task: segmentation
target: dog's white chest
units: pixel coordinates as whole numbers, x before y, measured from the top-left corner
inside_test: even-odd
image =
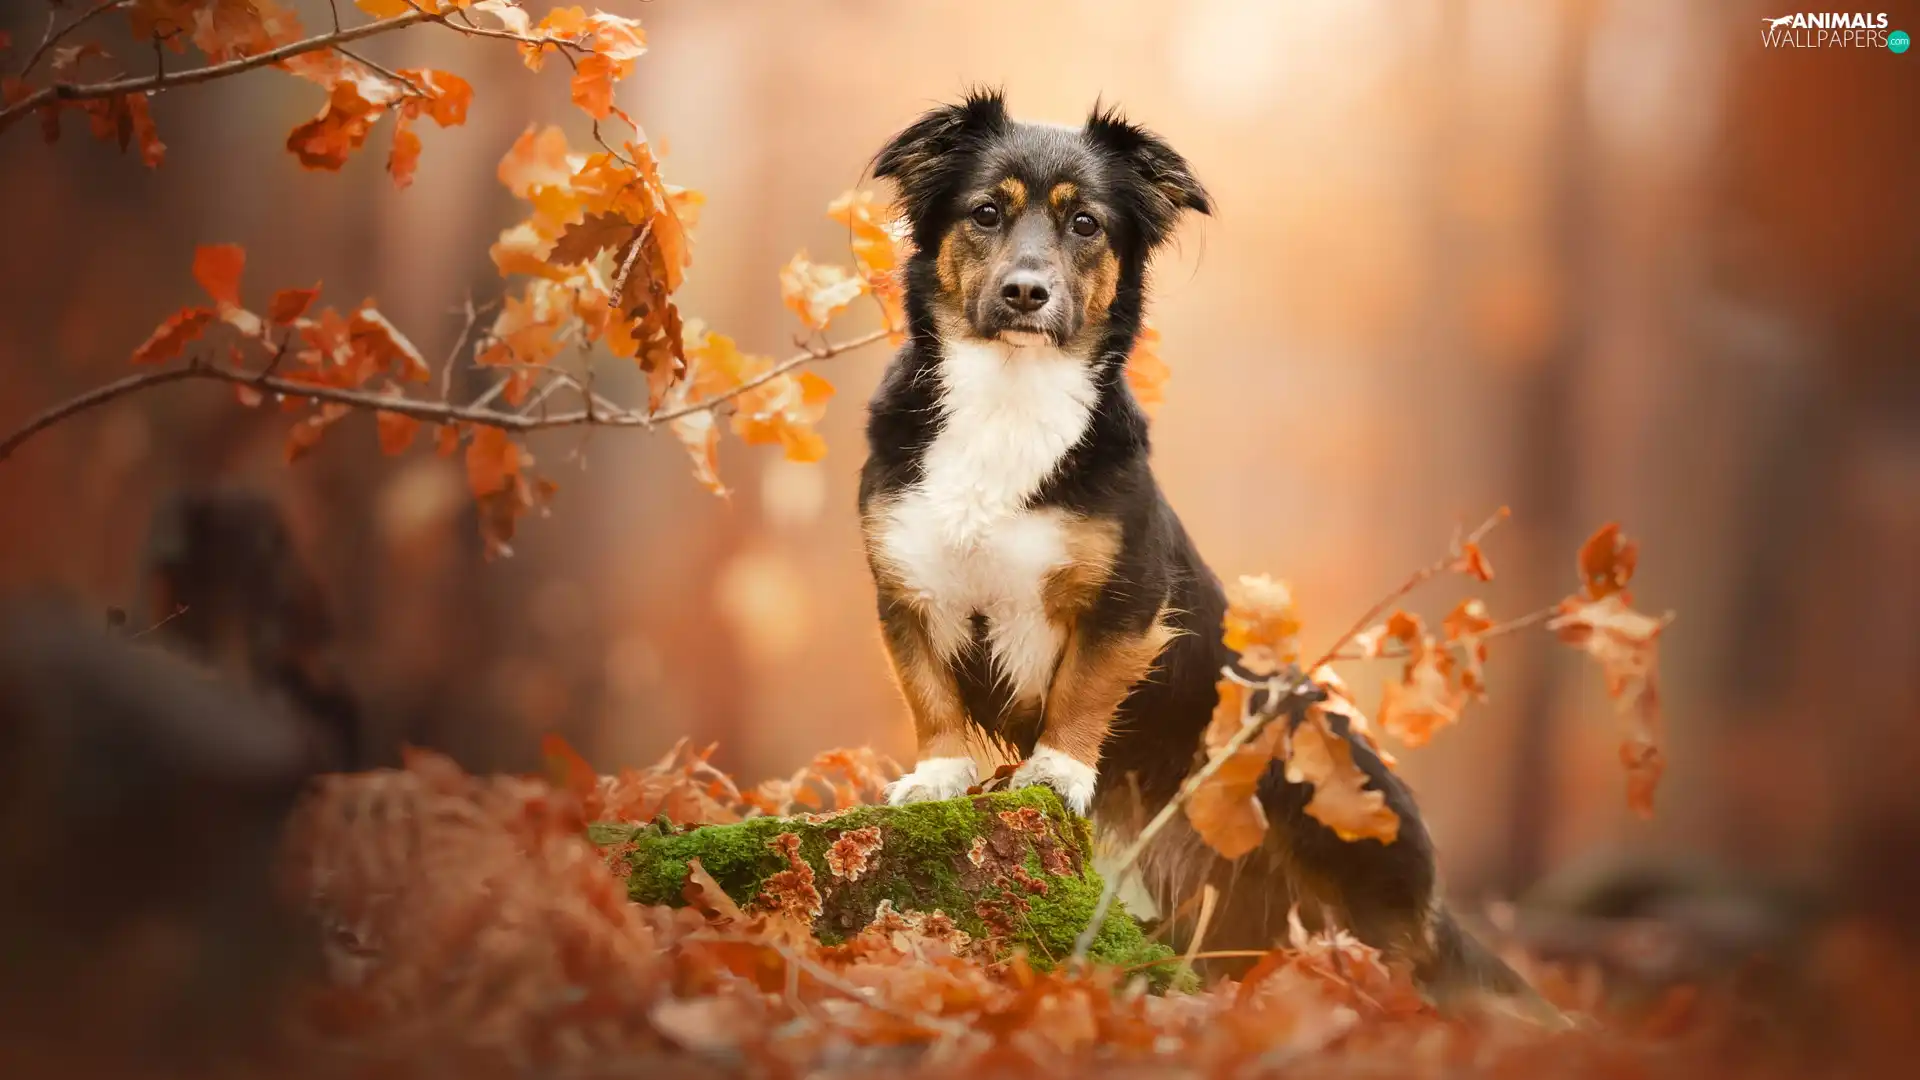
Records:
[[[1068,562],[1066,526],[1061,511],[1023,507],[1088,429],[1096,392],[1086,363],[1056,349],[948,343],[940,373],[941,430],[922,458],[922,478],[882,511],[877,546],[926,618],[936,653],[948,661],[971,641],[973,615],[984,615],[993,668],[1020,701],[1042,696],[1063,644],[1063,632],[1046,620],[1043,597],[1047,577]]]

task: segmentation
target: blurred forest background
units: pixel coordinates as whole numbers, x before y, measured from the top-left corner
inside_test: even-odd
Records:
[[[1714,0],[1190,0],[1186,3],[602,0],[605,9],[643,18],[652,49],[619,97],[666,153],[666,177],[708,195],[682,308],[756,351],[785,356],[793,329],[775,274],[795,248],[840,261],[847,236],[821,212],[899,126],[974,82],[1003,84],[1018,117],[1077,123],[1098,95],[1169,137],[1219,199],[1157,268],[1153,311],[1174,376],[1154,430],[1160,479],[1218,573],[1271,572],[1295,582],[1313,649],[1494,505],[1516,511],[1492,542],[1494,614],[1517,615],[1572,591],[1575,546],[1599,522],[1617,518],[1644,544],[1638,606],[1681,613],[1663,640],[1672,765],[1651,825],[1626,812],[1608,699],[1586,661],[1542,636],[1495,643],[1489,703],[1403,762],[1435,830],[1454,893],[1510,895],[1576,858],[1614,852],[1713,860],[1895,905],[1920,883],[1920,137],[1920,54],[1874,49],[1764,50],[1758,5]],[[49,430],[0,467],[0,588],[61,590],[94,607],[142,608],[141,556],[155,508],[175,492],[222,485],[269,492],[288,509],[302,551],[326,584],[373,761],[394,761],[403,742],[447,749],[471,769],[536,769],[540,734],[558,729],[604,770],[653,758],[682,736],[721,743],[715,762],[751,783],[832,746],[868,744],[908,758],[912,731],[885,673],[853,506],[864,402],[888,357],[874,347],[821,367],[841,391],[821,428],[831,453],[816,467],[723,441],[724,501],[701,490],[669,435],[557,433],[532,441],[562,485],[551,519],[525,521],[513,559],[485,563],[456,461],[380,458],[369,417],[346,421],[307,462],[282,465],[283,420],[197,383],[126,401]],[[80,136],[46,148],[26,123],[0,141],[0,428],[124,371],[130,349],[196,290],[187,269],[195,243],[244,243],[251,291],[323,280],[335,300],[370,295],[433,358],[454,342],[457,304],[500,287],[485,249],[517,215],[493,165],[529,122],[576,124],[561,76],[530,77],[512,54],[449,34],[417,33],[365,43],[378,61],[459,71],[479,88],[467,127],[432,131],[415,187],[397,192],[370,150],[338,176],[303,172],[281,143],[318,104],[307,86],[271,75],[168,92],[153,104],[169,154],[159,172]],[[0,22],[18,43],[39,38],[39,4],[8,4]],[[1892,25],[1920,33],[1920,8],[1892,4]],[[1448,584],[1423,601],[1430,618],[1452,606]],[[1348,673],[1368,702],[1382,670]],[[308,26],[325,23],[325,3],[300,3]]]

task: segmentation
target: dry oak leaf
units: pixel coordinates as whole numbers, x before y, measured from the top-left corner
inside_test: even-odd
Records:
[[[814,263],[802,252],[795,255],[780,273],[781,292],[784,303],[796,313],[805,325],[814,329],[825,329],[831,319],[869,289],[867,282],[840,266]]]
[[[1208,845],[1227,859],[1237,858],[1258,848],[1266,836],[1269,821],[1258,795],[1258,786],[1281,747],[1286,726],[1273,722],[1241,747],[1195,790],[1184,807],[1190,824]]]
[[[1585,650],[1600,663],[1605,674],[1609,695],[1618,699],[1634,681],[1644,678],[1653,671],[1657,662],[1657,639],[1672,616],[1658,618],[1630,609],[1625,595],[1615,592],[1594,601],[1572,596],[1561,602],[1557,614],[1547,624],[1565,643]]]
[[[1376,736],[1370,720],[1354,701],[1352,692],[1331,665],[1324,665],[1311,673],[1312,682],[1326,692],[1326,699],[1309,706],[1309,713],[1332,714],[1344,717],[1351,732],[1364,741],[1389,769],[1397,768],[1397,761]]]
[[[1228,608],[1224,621],[1224,643],[1240,655],[1242,667],[1257,675],[1272,675],[1283,665],[1298,659],[1297,635],[1301,627],[1289,583],[1264,575],[1242,575],[1227,591]]]
[[[1484,665],[1487,657],[1487,647],[1481,636],[1495,625],[1488,614],[1484,602],[1476,598],[1470,598],[1460,602],[1443,620],[1442,625],[1446,640],[1462,649],[1466,657],[1466,665],[1460,672],[1461,688],[1479,700],[1485,701]]]
[[[1410,646],[1412,651],[1399,681],[1385,684],[1377,715],[1382,727],[1409,747],[1425,745],[1437,730],[1455,723],[1468,695],[1454,685],[1455,664],[1451,656],[1428,635],[1422,635]]]
[[[1366,787],[1368,778],[1355,761],[1351,744],[1334,731],[1330,718],[1324,709],[1313,709],[1292,734],[1290,751],[1284,768],[1288,782],[1312,784],[1314,791],[1304,811],[1347,841],[1371,838],[1388,844],[1396,841],[1400,823],[1398,816],[1385,805],[1384,793]]]

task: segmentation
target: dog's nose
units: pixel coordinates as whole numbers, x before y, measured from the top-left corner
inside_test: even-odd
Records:
[[[1045,279],[1036,272],[1016,271],[1004,279],[1001,291],[1003,301],[1014,310],[1023,314],[1032,314],[1046,305],[1050,296]]]

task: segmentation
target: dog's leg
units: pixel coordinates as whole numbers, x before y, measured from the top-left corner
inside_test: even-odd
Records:
[[[894,605],[883,620],[883,635],[894,674],[914,720],[918,756],[915,768],[888,786],[887,797],[893,805],[958,797],[978,780],[978,768],[967,737],[969,723],[954,674],[937,654],[922,616],[903,605]]]
[[[1059,668],[1052,681],[1045,706],[1043,725],[1032,756],[1015,771],[1011,786],[1018,788],[1042,783],[1054,789],[1072,812],[1085,815],[1091,808],[1100,756],[1117,710],[1133,686],[1146,677],[1175,632],[1157,617],[1143,630],[1092,630],[1083,616],[1069,633]]]

